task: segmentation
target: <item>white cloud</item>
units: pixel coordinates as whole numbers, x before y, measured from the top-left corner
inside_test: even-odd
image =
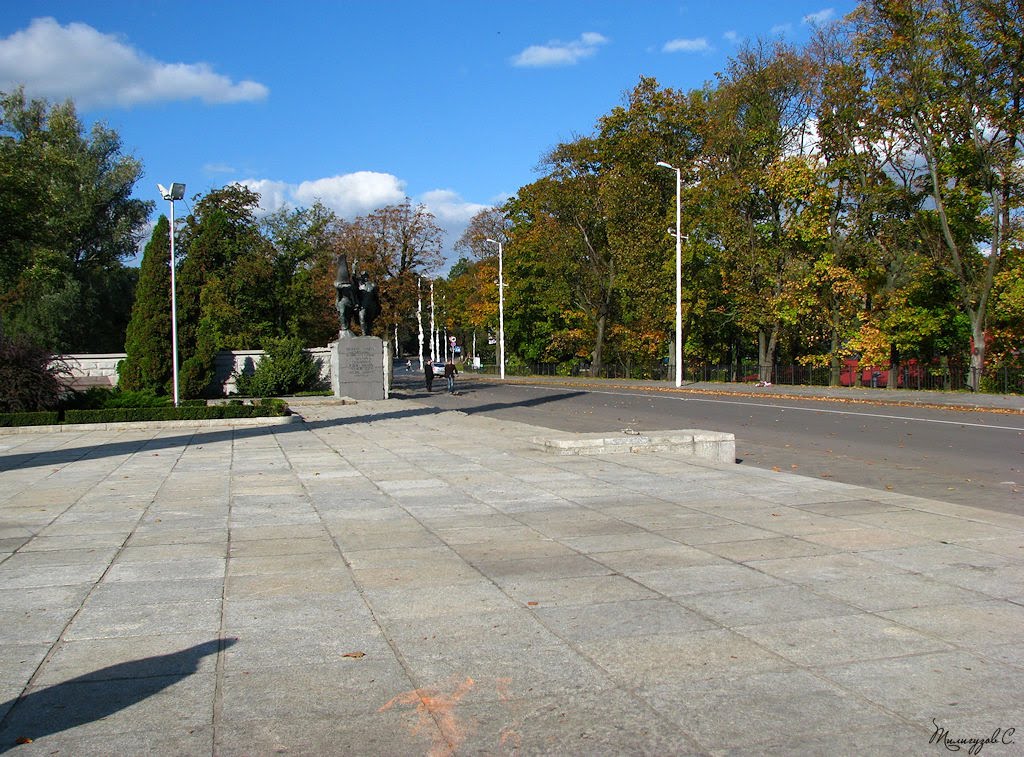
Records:
[[[124,107],[147,103],[197,98],[209,104],[217,104],[264,100],[269,92],[268,87],[253,81],[236,82],[216,72],[206,63],[168,63],[155,60],[108,34],[103,34],[87,24],[74,22],[62,27],[54,18],[37,18],[25,29],[0,40],[0,89],[9,90],[20,84],[24,84],[29,95],[58,100],[72,97],[81,108],[112,105]]]
[[[460,195],[452,190],[439,189],[426,192],[420,197],[421,201],[443,226],[456,225],[465,225],[474,215],[491,206],[468,202],[462,199]]]
[[[360,171],[353,173],[305,181],[292,189],[292,196],[302,205],[309,205],[318,200],[344,218],[351,218],[383,206],[402,202],[405,197],[405,182],[390,174],[367,171]]]
[[[772,36],[784,36],[792,31],[792,24],[788,23],[776,24],[771,28],[769,34]]]
[[[740,38],[738,33],[733,30],[729,30],[722,35],[725,40],[729,42],[734,44],[739,42]]]
[[[663,46],[662,51],[666,53],[685,52],[706,52],[712,49],[706,38],[701,37],[692,39],[675,39],[668,42]]]
[[[528,47],[512,59],[513,66],[521,67],[546,67],[551,66],[574,65],[583,59],[594,55],[599,47],[609,41],[605,36],[595,32],[585,32],[577,40],[565,43],[556,40],[543,45],[536,45]]]
[[[263,212],[271,212],[284,208],[307,207],[318,201],[345,219],[351,219],[387,205],[401,203],[406,197],[405,182],[390,174],[370,171],[359,171],[352,173],[303,181],[298,184],[269,179],[250,178],[237,181],[261,195],[260,208]]]
[[[827,8],[807,15],[803,17],[802,22],[805,24],[820,25],[828,21],[834,17],[835,12],[833,8]]]
[[[284,182],[262,179],[247,179],[236,182],[260,194],[260,210],[266,213],[271,213],[285,207],[290,207],[296,205],[293,201],[293,187]]]
[[[285,208],[308,207],[318,200],[348,221],[382,207],[401,203],[406,199],[405,182],[391,174],[368,171],[359,171],[347,174],[308,180],[297,184],[267,179],[247,179],[237,182],[260,194],[259,213],[266,214]],[[436,189],[425,192],[417,198],[411,198],[414,204],[422,203],[434,217],[444,233],[444,253],[454,261],[453,246],[475,214],[491,206],[466,201],[455,191],[448,189]]]

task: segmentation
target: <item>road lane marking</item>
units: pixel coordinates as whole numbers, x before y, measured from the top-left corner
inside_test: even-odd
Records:
[[[701,397],[679,397],[662,394],[653,395],[639,390],[634,393],[590,389],[582,387],[573,387],[574,391],[613,396],[630,397],[643,397],[675,401],[715,403],[777,409],[853,416],[858,417],[874,418],[971,427],[998,430],[1024,432],[1024,427],[994,425],[950,420],[919,418],[886,414],[794,406],[725,399],[713,399]],[[552,387],[542,385],[516,384],[523,387],[550,391]]]

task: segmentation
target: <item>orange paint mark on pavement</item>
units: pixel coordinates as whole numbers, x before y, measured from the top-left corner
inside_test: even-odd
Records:
[[[467,677],[449,694],[444,693],[438,689],[425,687],[404,692],[396,696],[379,708],[379,712],[387,711],[397,705],[414,705],[418,718],[411,731],[416,735],[425,729],[432,734],[433,743],[429,753],[432,757],[448,757],[467,737],[466,727],[460,722],[455,713],[455,709],[459,702],[474,686],[474,679]]]

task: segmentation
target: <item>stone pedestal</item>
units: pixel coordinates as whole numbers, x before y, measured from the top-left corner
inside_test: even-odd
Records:
[[[332,390],[335,397],[346,397],[358,400],[379,400],[388,398],[390,388],[391,362],[387,345],[380,337],[368,336],[345,336],[330,344]]]

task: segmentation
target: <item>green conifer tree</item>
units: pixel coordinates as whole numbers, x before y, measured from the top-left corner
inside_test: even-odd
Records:
[[[118,365],[119,385],[124,390],[152,390],[159,394],[169,394],[173,392],[171,315],[169,252],[169,222],[165,216],[161,216],[145,249],[141,263],[135,301],[127,331],[125,349],[128,356]]]

